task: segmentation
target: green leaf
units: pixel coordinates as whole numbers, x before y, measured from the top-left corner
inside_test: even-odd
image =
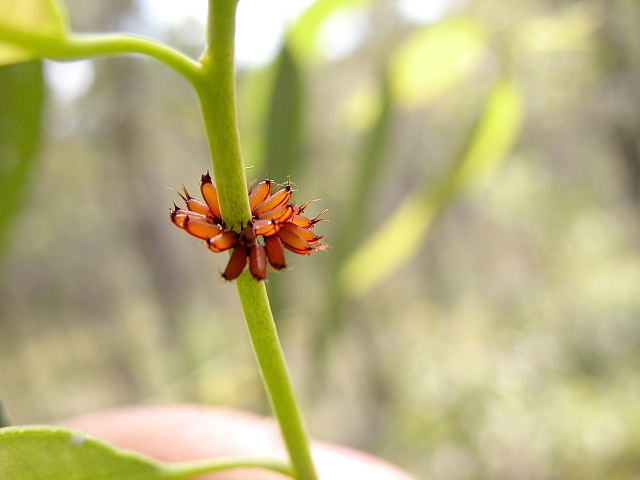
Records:
[[[238,468],[264,468],[292,476],[291,468],[281,462],[271,460],[244,458],[223,458],[171,464],[157,461],[139,454],[118,449],[85,434],[64,428],[41,426],[0,428],[0,479],[5,480],[174,480],[191,478],[200,474]]]
[[[334,278],[338,277],[344,263],[368,229],[371,211],[367,208],[380,180],[383,167],[391,157],[388,153],[388,147],[391,137],[393,121],[393,100],[390,92],[387,69],[383,68],[380,75],[377,96],[377,109],[363,138],[347,199],[342,204],[338,227],[334,238],[329,277]],[[315,375],[310,388],[322,388],[325,384],[325,371],[327,347],[346,321],[344,313],[347,300],[346,292],[340,282],[331,282],[327,300],[324,304],[326,309],[323,319],[314,335],[314,345]]]
[[[304,98],[303,84],[299,65],[286,44],[284,44],[276,62],[276,71],[265,125],[263,129],[265,133],[264,144],[265,157],[263,163],[267,175],[281,182],[290,175],[295,177],[302,158]]]
[[[287,42],[291,47],[296,57],[301,60],[308,60],[317,55],[317,46],[316,42],[318,33],[322,25],[333,13],[342,8],[365,5],[372,0],[316,0],[299,18],[290,30],[288,35]]]
[[[548,53],[567,51],[589,51],[597,48],[595,44],[598,31],[601,27],[605,17],[602,12],[602,6],[595,4],[575,2],[564,8],[557,10],[551,15],[528,18],[518,24],[515,28],[514,43],[524,49],[527,53],[531,52]]]
[[[59,38],[66,35],[67,28],[66,20],[59,2],[55,0],[0,0],[0,51],[0,65],[14,63],[32,59],[38,57],[32,51],[27,48],[16,46],[16,35],[23,33],[35,33],[53,38]]]
[[[468,18],[460,17],[443,21],[420,29],[402,44],[394,55],[391,67],[391,76],[394,95],[401,106],[410,107],[432,99],[456,86],[460,81],[477,67],[485,51],[485,36],[477,23]]]
[[[136,454],[123,452],[85,435],[65,429],[48,427],[9,427],[0,430],[0,477],[4,480],[24,480],[28,479],[67,480],[109,479],[120,480],[150,480],[164,478],[161,466],[149,459]]]
[[[354,182],[350,189],[350,197],[345,204],[345,214],[342,218],[341,226],[337,229],[340,233],[336,241],[334,259],[340,265],[346,256],[360,239],[359,234],[367,229],[368,219],[367,205],[370,200],[371,192],[375,190],[379,181],[382,168],[388,159],[387,148],[391,134],[393,102],[389,84],[388,73],[385,67],[380,76],[377,97],[377,113],[372,118],[371,124],[364,137],[357,161],[358,165],[355,171]]]
[[[237,88],[241,138],[243,138],[243,156],[246,165],[251,165],[255,169],[247,174],[253,175],[265,174],[263,166],[264,154],[264,122],[269,108],[270,90],[264,86],[273,84],[275,75],[275,60],[271,64],[255,69],[247,70],[239,79]]]
[[[2,212],[0,219],[0,259],[2,257],[13,222],[24,201],[27,188],[37,156],[37,149],[41,134],[41,111],[45,96],[41,61],[36,61],[14,65],[0,67],[0,126],[0,205]]]
[[[264,136],[263,143],[264,158],[261,165],[268,177],[283,181],[289,177],[299,180],[303,157],[304,125],[304,88],[302,76],[298,62],[285,42],[275,62],[275,69],[269,101],[269,105],[262,131]],[[278,312],[284,307],[286,296],[284,278],[276,275],[268,284],[271,305],[274,312]]]
[[[363,245],[346,262],[339,277],[344,287],[351,295],[358,296],[363,295],[409,261],[417,253],[435,218],[460,194],[483,181],[492,174],[508,154],[516,140],[521,126],[524,111],[521,93],[511,79],[501,79],[496,82],[488,94],[483,110],[464,146],[451,168],[435,186],[428,178],[421,187],[409,195],[387,222]]]

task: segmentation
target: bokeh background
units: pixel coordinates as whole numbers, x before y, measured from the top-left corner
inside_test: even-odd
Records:
[[[548,0],[357,0],[277,1],[241,0],[238,30],[238,91],[243,152],[249,178],[293,179],[300,199],[320,198],[311,213],[329,208],[331,221],[316,226],[333,248],[306,258],[289,255],[290,271],[270,274],[268,285],[284,345],[313,436],[367,450],[429,480],[512,479],[639,479],[640,468],[640,4],[635,0],[552,1]],[[0,211],[0,398],[14,423],[33,423],[114,406],[142,402],[196,402],[269,413],[233,286],[219,278],[226,260],[171,226],[167,214],[181,183],[196,192],[199,175],[210,167],[196,99],[185,81],[164,66],[142,57],[64,63],[24,64],[0,69]],[[75,31],[130,31],[159,38],[196,57],[201,51],[205,1],[64,1]],[[40,97],[45,98],[40,142],[36,128],[14,139],[15,126],[38,119]]]

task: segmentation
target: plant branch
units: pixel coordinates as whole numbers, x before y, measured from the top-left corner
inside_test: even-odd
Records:
[[[23,30],[0,24],[0,43],[8,43],[26,50],[34,56],[56,60],[72,60],[100,56],[127,54],[143,54],[154,58],[175,70],[192,83],[197,82],[200,77],[200,64],[182,53],[172,48],[143,37],[129,34],[89,34],[62,36],[43,35],[36,32]]]
[[[166,473],[162,477],[163,480],[180,480],[190,478],[198,475],[226,470],[242,468],[256,468],[274,471],[288,476],[293,477],[294,475],[290,467],[285,463],[277,460],[242,457],[228,457],[230,458],[208,459],[197,461],[163,464],[163,469]]]

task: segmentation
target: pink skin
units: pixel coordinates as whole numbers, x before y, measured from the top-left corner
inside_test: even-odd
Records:
[[[167,406],[135,406],[95,413],[64,420],[60,423],[65,426],[82,431],[123,448],[135,451],[163,461],[183,461],[222,456],[255,456],[285,459],[286,455],[281,442],[276,424],[272,420],[244,412],[191,405]],[[313,455],[321,480],[415,480],[410,475],[381,460],[357,451],[334,445],[313,441]],[[290,477],[263,470],[251,469],[238,469],[198,477],[198,480],[284,480]]]

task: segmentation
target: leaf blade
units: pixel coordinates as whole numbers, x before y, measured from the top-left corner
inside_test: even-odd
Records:
[[[85,434],[61,428],[49,427],[7,427],[0,430],[0,479],[15,480],[28,478],[54,480],[86,480],[90,478],[101,479],[138,480],[147,479],[151,480],[163,478],[163,469],[159,464],[138,454],[118,450]]]
[[[23,480],[27,479],[40,480],[178,480],[190,478],[203,474],[241,468],[264,469],[280,473],[287,476],[294,476],[290,466],[278,460],[248,457],[226,457],[171,463],[161,462],[137,453],[117,448],[107,443],[80,432],[60,427],[42,426],[0,427],[0,477],[4,480]]]
[[[394,94],[398,104],[404,107],[411,107],[428,101],[450,90],[478,66],[486,50],[486,38],[479,25],[468,17],[455,17],[418,30],[400,45],[394,54],[391,66],[391,76]]]
[[[6,31],[16,30],[26,32],[33,32],[53,38],[61,38],[65,36],[67,31],[67,23],[65,14],[59,2],[55,0],[21,0],[17,3],[13,0],[0,0],[0,11],[4,13],[0,17],[0,65],[5,65],[37,58],[37,54],[26,48],[15,45],[11,42],[9,36]]]
[[[357,7],[368,4],[372,0],[316,0],[308,9],[304,11],[290,30],[287,36],[287,43],[290,45],[295,56],[302,61],[311,61],[318,53],[316,42],[319,31],[326,20],[335,12],[342,8],[349,7]]]
[[[339,280],[349,294],[355,297],[361,297],[410,260],[418,251],[434,220],[455,197],[483,181],[494,172],[510,151],[517,138],[523,120],[524,108],[521,94],[514,81],[508,78],[503,78],[496,81],[487,96],[483,110],[472,132],[453,166],[435,187],[430,180],[410,194],[376,233],[347,260],[339,275]]]
[[[289,174],[295,178],[301,165],[304,137],[304,88],[301,69],[295,57],[286,43],[284,43],[276,61],[276,68],[264,130],[264,155],[263,164],[268,176],[282,182]]]
[[[0,217],[0,260],[4,252],[13,222],[19,212],[24,200],[33,169],[37,158],[37,150],[40,143],[42,127],[42,110],[45,99],[45,91],[41,61],[0,67],[0,103],[2,107],[0,114],[0,205],[3,213]]]

